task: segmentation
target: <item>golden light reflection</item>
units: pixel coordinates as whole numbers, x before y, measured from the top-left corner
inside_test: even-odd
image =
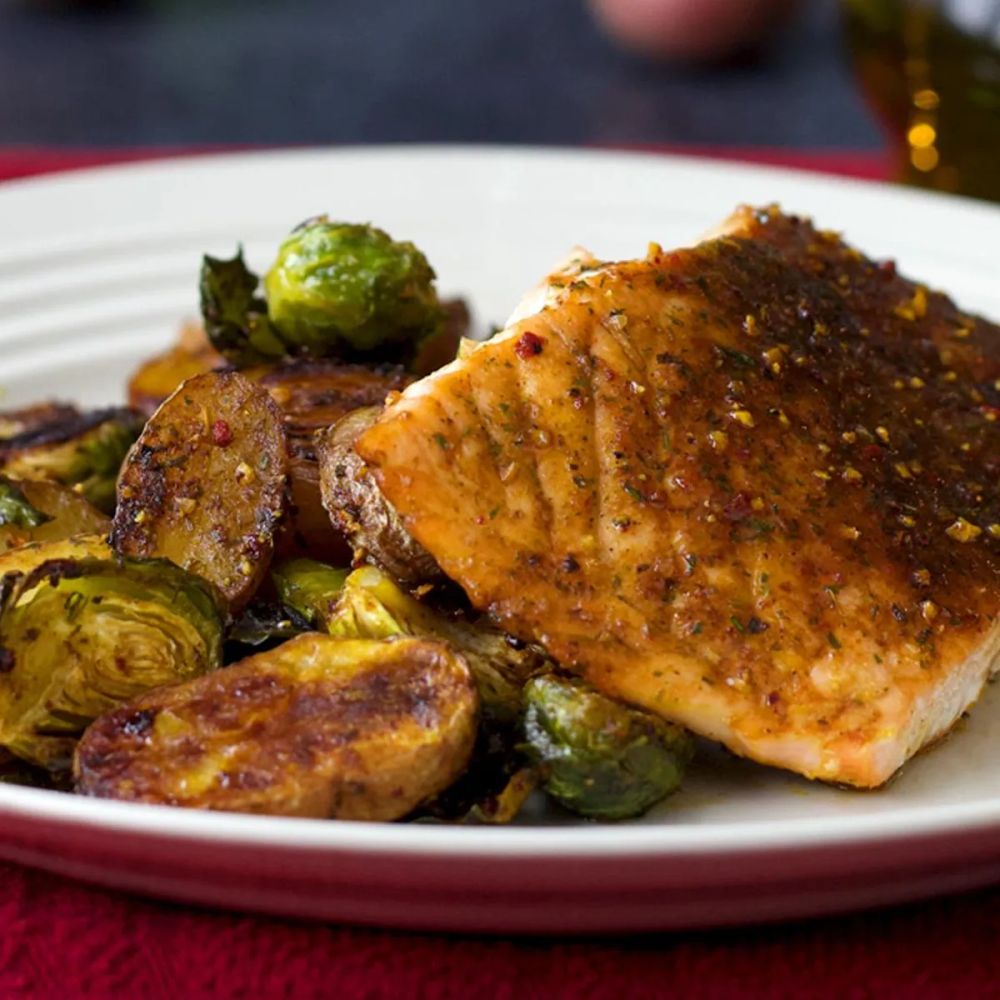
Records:
[[[939,161],[939,154],[936,148],[932,146],[925,147],[912,147],[910,154],[910,161],[914,168],[922,172],[929,172],[935,169]]]
[[[925,122],[912,125],[908,132],[908,141],[911,146],[918,149],[930,147],[934,145],[937,137],[936,130],[933,125]]]
[[[938,93],[932,88],[923,88],[913,93],[912,98],[913,104],[919,109],[925,111],[932,111],[937,109],[940,104],[940,99]]]

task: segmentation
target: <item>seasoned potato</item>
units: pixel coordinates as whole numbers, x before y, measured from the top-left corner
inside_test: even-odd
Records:
[[[285,437],[279,410],[266,392],[235,372],[211,372],[186,381],[153,415],[127,458],[119,480],[118,505],[111,532],[112,546],[125,556],[162,556],[210,581],[220,590],[232,612],[246,605],[267,573],[273,552],[274,535],[283,513],[287,465]]]
[[[47,480],[15,480],[0,476],[0,552],[33,541],[42,541],[68,538],[73,535],[107,533],[111,521],[71,488]]]
[[[54,403],[0,414],[0,427],[8,433],[0,434],[0,470],[13,477],[24,479],[48,479],[71,487],[99,509],[110,514],[114,509],[116,480],[127,451],[138,435],[142,424],[138,414],[128,408],[109,408],[82,412],[71,406]]]
[[[442,573],[433,558],[404,528],[395,510],[384,497],[363,461],[354,450],[354,442],[377,418],[379,411],[376,406],[353,411],[328,430],[316,435],[322,500],[331,520],[350,541],[357,561],[371,561],[402,583],[413,584],[439,579]]]
[[[5,573],[0,584],[0,664],[0,745],[28,762],[55,770],[68,768],[76,738],[96,716],[154,687],[187,679],[220,665],[222,628],[214,594],[207,583],[164,560],[124,560],[109,554],[104,558],[62,556],[42,561],[29,572]],[[36,557],[66,549],[67,542],[36,546]],[[0,569],[8,569],[20,549],[0,559]]]
[[[74,762],[78,792],[94,796],[222,810],[324,818],[387,820],[399,819],[449,785],[464,770],[474,743],[477,709],[475,689],[464,661],[442,642],[413,639],[383,641],[343,640],[312,632],[192,682],[155,691],[97,720],[81,739]]]
[[[139,366],[129,379],[127,386],[129,404],[148,418],[186,379],[225,366],[225,360],[209,343],[201,325],[192,323],[183,327],[177,343],[165,352],[148,359]]]
[[[334,526],[322,505],[316,449],[314,439],[317,431],[326,429],[347,413],[357,408],[382,403],[389,392],[404,388],[413,379],[398,366],[345,364],[332,360],[298,359],[244,370],[243,374],[266,389],[282,411],[289,450],[289,484],[291,499],[290,515],[279,540],[279,550],[286,555],[301,554],[333,562],[346,562],[350,551],[342,535]]]

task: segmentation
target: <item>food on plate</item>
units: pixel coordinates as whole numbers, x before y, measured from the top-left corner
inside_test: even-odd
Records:
[[[331,520],[349,541],[358,562],[370,562],[384,569],[401,582],[412,585],[440,579],[441,573],[433,558],[404,528],[395,510],[385,497],[354,448],[355,440],[378,419],[379,410],[376,406],[352,411],[316,438],[322,500]]]
[[[16,548],[29,542],[63,539],[79,534],[107,533],[111,520],[71,488],[50,480],[17,480],[0,475],[0,551]]]
[[[495,718],[514,720],[520,716],[521,689],[528,679],[550,665],[539,649],[515,642],[487,622],[470,620],[457,611],[451,614],[415,599],[377,568],[369,566],[356,569],[344,583],[326,627],[330,634],[344,637],[385,638],[400,635],[432,637],[445,641],[462,654],[474,677],[485,712]]]
[[[78,791],[87,795],[216,809],[294,816],[367,820],[401,819],[452,783],[462,773],[472,751],[478,704],[469,671],[461,657],[443,643],[426,639],[342,640],[314,632],[189,683],[159,689],[97,720],[81,739],[74,762]]]
[[[116,407],[83,412],[68,404],[44,404],[19,411],[10,411],[0,414],[0,471],[9,476],[21,479],[47,479],[71,487],[95,507],[107,514],[114,510],[116,477],[124,456],[139,433],[143,423],[136,412],[126,408]]]
[[[240,366],[298,356],[412,361],[425,344],[436,338],[448,338],[448,315],[439,301],[434,283],[435,275],[425,256],[410,242],[395,242],[387,233],[372,226],[331,221],[327,216],[317,216],[298,225],[280,245],[277,257],[263,279],[263,296],[258,276],[246,266],[241,250],[232,260],[204,257],[200,282],[202,316],[209,341],[228,360]]]
[[[241,256],[202,261],[202,320],[131,376],[128,409],[83,413],[66,403],[41,404],[0,415],[0,780],[66,783],[71,759],[76,791],[96,797],[291,816],[482,823],[512,823],[535,793],[595,821],[629,820],[667,799],[681,784],[699,734],[757,761],[844,786],[877,787],[953,724],[1000,665],[1000,329],[802,220],[773,208],[739,210],[697,246],[609,263],[575,247],[487,341],[468,340],[465,304],[440,302],[425,255],[374,227],[313,218],[291,232],[262,283]]]
[[[312,559],[299,558],[281,562],[272,569],[272,577],[280,600],[285,607],[292,609],[305,619],[309,624],[325,630],[334,613],[349,574],[348,570],[334,567]]]
[[[122,466],[111,539],[115,551],[130,557],[163,557],[213,583],[233,612],[247,604],[267,574],[273,553],[274,538],[284,512],[287,463],[286,442],[280,411],[267,393],[236,372],[209,372],[186,381],[152,416]]]
[[[382,403],[388,394],[409,384],[413,378],[398,365],[380,364],[350,364],[327,359],[289,359],[272,365],[243,369],[242,374],[266,390],[281,410],[288,444],[289,466],[289,515],[278,542],[279,551],[286,555],[305,554],[320,559],[344,561],[350,558],[350,549],[342,534],[331,521],[322,504],[315,437],[341,417],[357,408]]]
[[[902,277],[804,220],[771,209],[739,211],[713,239],[669,253],[653,245],[645,259],[593,266],[549,293],[549,302],[454,363],[403,391],[355,441],[356,452],[409,533],[480,610],[511,634],[540,644],[562,668],[580,674],[602,693],[653,711],[750,758],[832,782],[872,788],[886,782],[908,757],[949,729],[997,668],[1000,649],[1000,328],[959,310],[947,297]]]
[[[553,798],[572,811],[594,819],[619,820],[641,815],[680,786],[685,768],[694,753],[693,741],[687,731],[655,715],[606,698],[578,679],[549,674],[531,679],[525,687],[524,748],[540,774],[543,787]]]
[[[164,560],[130,560],[91,554],[102,546],[81,541],[36,544],[0,557],[0,745],[23,760],[53,770],[67,769],[78,737],[94,717],[150,689],[194,677],[220,665],[222,627],[213,592],[205,582]],[[35,565],[29,569],[19,553],[30,551]]]

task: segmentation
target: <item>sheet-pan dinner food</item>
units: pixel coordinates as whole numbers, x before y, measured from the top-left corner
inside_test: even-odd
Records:
[[[313,218],[294,229],[261,277],[242,258],[203,258],[200,320],[130,377],[127,406],[91,412],[51,400],[0,416],[0,737],[4,778],[120,800],[305,817],[494,823],[511,821],[536,790],[581,816],[612,821],[638,816],[679,788],[700,736],[763,764],[844,786],[875,788],[956,723],[1000,663],[1000,328],[809,223],[773,207],[739,210],[698,245],[669,252],[652,243],[643,258],[606,263],[579,249],[523,300],[506,326],[485,341],[468,340],[465,305],[441,301],[425,254],[374,227]]]

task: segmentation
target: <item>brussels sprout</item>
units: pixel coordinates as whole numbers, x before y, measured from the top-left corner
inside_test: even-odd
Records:
[[[255,600],[240,615],[227,631],[224,651],[225,659],[230,662],[240,659],[247,654],[245,647],[257,649],[276,645],[312,629],[311,623],[295,610],[282,604]]]
[[[327,628],[331,636],[381,638],[400,635],[431,636],[445,640],[461,653],[468,663],[476,682],[485,712],[497,719],[512,720],[519,716],[521,708],[521,687],[531,676],[552,665],[534,648],[511,643],[507,635],[489,625],[459,617],[448,617],[408,595],[385,574],[374,567],[361,567],[348,576]]]
[[[26,479],[49,479],[72,487],[99,510],[110,514],[114,509],[116,480],[126,453],[140,432],[142,421],[134,411],[124,408],[111,408],[83,413],[67,407],[53,407],[53,419],[45,422],[33,421],[27,428],[0,438],[0,468],[10,476]],[[17,427],[19,413],[0,415],[0,426]]]
[[[312,632],[196,680],[154,691],[94,722],[79,743],[74,766],[78,792],[95,796],[223,810],[323,818],[390,820],[402,818],[455,780],[468,763],[476,730],[477,698],[466,664],[445,644],[420,638],[382,641],[342,640]]]
[[[345,569],[337,569],[315,560],[302,558],[285,561],[272,569],[272,578],[282,603],[296,612],[311,624],[326,628],[333,616],[335,607],[350,571]]]
[[[534,677],[524,688],[525,716],[524,720],[525,752],[537,763],[545,791],[570,810],[587,817],[614,821],[640,815],[680,785],[685,768],[693,753],[693,742],[687,731],[650,714],[606,698],[579,680],[552,675]]]
[[[316,435],[322,501],[333,523],[349,541],[357,560],[373,562],[404,584],[416,584],[440,579],[442,574],[433,557],[407,531],[394,508],[384,496],[370,471],[353,447],[357,439],[378,417],[380,410],[376,407],[366,407],[347,414],[327,431]]]
[[[386,232],[372,226],[334,222],[324,215],[303,222],[281,243],[276,260],[264,278],[269,317],[292,353],[322,356],[371,351],[384,344],[405,344],[412,352],[422,340],[441,330],[444,316],[434,285],[435,274],[424,255],[410,242],[394,242]]]
[[[496,794],[488,795],[470,809],[467,817],[469,821],[498,825],[510,823],[517,817],[527,800],[538,784],[538,774],[532,767],[522,767],[515,771],[506,783]]]
[[[202,263],[199,282],[201,311],[206,334],[212,346],[227,359],[238,366],[279,359],[292,352],[268,318],[267,303],[257,296],[259,277],[246,267],[241,247],[234,258],[227,260],[204,255]]]
[[[0,475],[0,551],[15,548],[28,542],[62,539],[76,534],[106,532],[110,526],[110,520],[94,508],[85,499],[70,488],[55,482],[44,480],[13,480]]]
[[[29,573],[5,573],[0,583],[0,746],[31,763],[57,770],[68,766],[77,737],[95,717],[151,688],[196,676],[221,664],[221,623],[213,592],[204,582],[166,561],[56,558],[38,563]],[[15,561],[3,557],[0,569]],[[57,552],[65,543],[56,543],[50,548]]]

